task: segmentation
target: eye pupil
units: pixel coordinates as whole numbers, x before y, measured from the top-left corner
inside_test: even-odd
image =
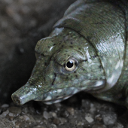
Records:
[[[74,67],[73,66],[73,62],[72,61],[68,61],[67,63],[67,67],[70,68]]]
[[[77,61],[74,59],[70,59],[64,64],[64,68],[67,69],[65,70],[71,72],[75,70],[77,66]]]

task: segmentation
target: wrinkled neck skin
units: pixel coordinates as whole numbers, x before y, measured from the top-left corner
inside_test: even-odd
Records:
[[[98,55],[97,55],[95,50],[84,38],[74,31],[70,29],[64,28],[58,28],[53,31],[49,37],[40,40],[37,44],[35,49],[37,61],[35,66],[32,72],[32,74],[26,85],[25,85],[19,89],[19,90],[12,94],[12,98],[14,102],[21,105],[31,100],[39,101],[43,101],[44,103],[49,104],[56,103],[68,98],[74,94],[83,90],[88,91],[88,92],[98,90],[104,87],[105,85],[105,74]],[[69,60],[73,60],[74,64],[73,70],[68,70],[67,71],[66,66]]]

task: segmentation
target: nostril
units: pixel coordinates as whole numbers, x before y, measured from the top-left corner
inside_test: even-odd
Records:
[[[41,97],[43,93],[44,89],[43,90],[42,86],[37,87],[37,85],[29,85],[28,83],[22,87],[15,92],[13,93],[11,97],[15,104],[16,103],[18,105],[22,105],[32,100],[37,100],[35,99],[39,100],[42,100],[42,97]]]
[[[21,105],[20,98],[18,96],[14,95],[10,96],[12,97],[12,99],[14,102],[15,103],[18,105]]]

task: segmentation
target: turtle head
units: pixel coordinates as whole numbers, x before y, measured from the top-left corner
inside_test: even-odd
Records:
[[[38,42],[35,49],[37,61],[33,70],[30,78],[26,84],[18,90],[12,94],[12,98],[14,102],[21,105],[31,100],[39,101],[43,101],[44,103],[49,104],[56,103],[68,98],[69,97],[76,93],[84,90],[87,91],[94,91],[103,88],[103,87],[105,83],[105,76],[104,71],[100,62],[100,60],[94,49],[85,39],[75,32],[68,29],[62,29],[62,31],[55,35],[51,37],[48,37],[43,39]]]

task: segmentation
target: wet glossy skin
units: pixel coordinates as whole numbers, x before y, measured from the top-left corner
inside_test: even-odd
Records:
[[[62,101],[62,100],[66,99],[76,93],[85,90],[97,97],[102,99],[107,100],[118,103],[119,99],[114,99],[113,94],[118,93],[124,86],[124,85],[120,89],[120,82],[122,78],[120,78],[122,71],[126,67],[123,67],[124,61],[125,49],[126,41],[125,16],[121,9],[116,7],[111,4],[107,2],[85,2],[84,0],[80,0],[75,3],[66,11],[65,16],[61,20],[56,23],[54,31],[52,32],[50,36],[39,41],[36,46],[35,51],[37,61],[30,78],[27,83],[16,92],[12,94],[12,98],[15,103],[19,104],[23,104],[31,100],[42,101],[47,104],[50,104]],[[109,98],[109,92],[112,96]],[[115,89],[112,88],[116,88],[116,92]]]
[[[61,29],[61,32],[51,38],[47,39],[47,38],[40,41],[38,43],[36,47],[36,53],[37,61],[32,74],[27,84],[30,84],[27,86],[22,87],[21,91],[22,91],[20,98],[24,99],[25,94],[26,96],[25,101],[20,100],[24,103],[27,99],[32,99],[40,101],[41,100],[45,102],[50,103],[57,102],[61,100],[71,96],[76,93],[82,90],[93,90],[103,87],[100,85],[104,85],[105,78],[104,71],[100,63],[99,57],[97,56],[93,47],[75,32],[72,32],[68,29]],[[30,95],[26,95],[27,91],[29,90]],[[79,44],[84,45],[84,47],[80,47]],[[49,48],[49,51],[44,51]],[[72,62],[74,63],[70,65],[71,61]],[[41,44],[44,47],[40,47]],[[53,46],[54,43],[54,48]]]

